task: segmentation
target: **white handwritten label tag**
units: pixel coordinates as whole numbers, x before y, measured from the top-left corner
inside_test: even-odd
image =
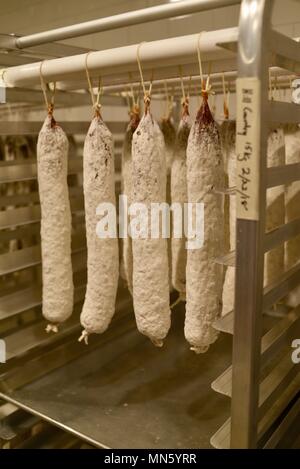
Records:
[[[237,211],[237,218],[252,220],[259,220],[259,175],[260,141],[259,137],[260,129],[259,109],[260,103],[260,81],[256,78],[239,78],[237,81],[237,104],[238,102],[237,115],[236,144],[237,160],[237,191],[236,195]]]

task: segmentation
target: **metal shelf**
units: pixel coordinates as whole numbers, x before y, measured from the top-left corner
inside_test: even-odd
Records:
[[[288,355],[283,357],[281,361],[276,364],[276,366],[265,379],[264,383],[261,384],[261,388],[260,407],[266,399],[268,393],[267,386],[269,382],[275,389],[278,383],[278,378],[283,381],[287,373],[290,372],[291,376],[297,372],[297,366],[294,365],[291,360],[290,341],[292,337],[296,337],[300,330],[300,307],[299,307],[289,313],[284,318],[279,321],[263,336],[261,346],[261,363],[266,366],[278,351],[279,347],[283,349],[284,345],[288,350]],[[232,386],[232,368],[231,366],[221,374],[212,384],[212,389],[217,392],[231,398]]]
[[[300,382],[300,378],[298,375],[295,380],[286,388],[278,398],[275,405],[272,406],[261,419],[258,424],[258,439],[260,440],[266,433],[278,418],[279,418],[286,408],[287,402],[291,402],[294,397],[299,393]],[[230,449],[231,427],[231,418],[226,420],[226,421],[212,437],[210,440],[212,446],[217,449]]]
[[[0,449],[24,449],[33,448],[46,449],[55,448],[59,449],[74,448],[82,448],[83,442],[62,430],[58,429],[52,425],[45,422],[40,418],[9,404],[0,406]],[[5,413],[5,407],[11,407],[9,413]],[[93,448],[90,446],[85,444],[85,448]]]
[[[132,310],[127,305],[124,321],[118,320],[119,313],[106,333],[99,337],[91,337],[91,348],[66,339],[59,347],[30,360],[0,378],[6,389],[0,395],[5,399],[98,447],[125,448],[209,448],[209,437],[226,417],[229,411],[228,402],[210,391],[209,381],[230,362],[231,350],[231,339],[223,335],[204,356],[191,354],[182,334],[184,315],[183,307],[179,305],[174,312],[172,330],[162,349],[157,349],[143,336],[137,332]],[[78,405],[83,411],[78,413]]]

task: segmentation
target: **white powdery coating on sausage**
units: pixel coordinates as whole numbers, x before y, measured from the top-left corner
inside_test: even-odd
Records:
[[[223,274],[223,267],[213,260],[222,253],[224,240],[223,209],[223,197],[213,192],[213,188],[224,187],[224,171],[218,130],[214,122],[199,126],[199,121],[196,120],[192,127],[188,140],[187,155],[187,171],[188,201],[193,203],[200,202],[204,203],[204,243],[201,249],[188,249],[187,256],[186,283],[186,302],[185,337],[196,353],[203,353],[218,338],[218,332],[211,326],[221,312],[221,305]]]
[[[174,157],[171,170],[171,199],[172,203],[180,203],[182,206],[182,213],[184,213],[184,204],[188,202],[187,187],[187,179],[186,158],[187,142],[191,127],[191,121],[189,115],[184,115],[180,121],[175,142]],[[180,294],[184,299],[186,290],[186,263],[187,259],[186,238],[182,232],[182,238],[176,238],[172,237],[171,244],[172,242],[172,282],[173,286]]]
[[[155,345],[161,346],[163,340],[166,336],[170,327],[169,287],[168,270],[167,239],[147,239],[132,239],[133,255],[133,296],[135,316],[139,331],[150,338]],[[145,204],[150,211],[150,204],[156,202],[165,202],[166,196],[166,168],[163,136],[157,123],[153,120],[151,115],[148,113],[143,116],[139,125],[133,136],[132,147],[132,194],[131,201]]]
[[[51,125],[52,121],[51,116],[47,116],[38,137],[37,150],[37,160],[38,180],[41,210],[41,235],[42,257],[43,297],[43,314],[46,319],[54,324],[63,322],[72,314],[73,306],[73,295],[74,291],[72,273],[71,250],[71,215],[67,181],[68,149],[68,139],[59,125]]]
[[[285,223],[285,211],[284,188],[283,186],[278,186],[267,190],[266,232],[270,231]],[[267,285],[275,281],[284,272],[284,246],[283,244],[265,254],[264,275],[264,284]],[[267,159],[267,166],[271,167],[285,164],[285,150],[284,133],[282,127],[274,130],[270,133],[268,138]]]
[[[127,127],[125,135],[123,148],[122,159],[122,193],[127,196],[128,207],[131,201],[132,179],[132,155],[131,153],[133,132],[132,123],[130,122]],[[132,247],[132,240],[130,236],[128,236],[123,239],[122,245],[123,249],[122,256],[122,268],[124,280],[126,281],[129,290],[132,296],[132,280],[133,270]]]
[[[86,227],[88,258],[87,264],[88,274],[87,288],[81,318],[81,323],[87,333],[103,333],[107,328],[114,314],[119,272],[118,245],[118,238],[99,238],[96,233],[97,222],[101,219],[96,213],[96,209],[100,203],[110,203],[115,205],[114,163],[112,134],[100,117],[96,116],[91,123],[84,143],[83,170]]]
[[[223,156],[225,164],[225,172],[227,173],[228,187],[234,187],[236,184],[236,161],[235,138],[235,122],[231,121],[225,121],[221,127],[221,131],[224,132],[222,139],[222,144]],[[234,307],[235,274],[235,268],[229,265],[226,270],[222,298],[222,314],[223,316],[232,311]],[[236,196],[228,196],[229,208],[229,250],[235,250],[236,234]]]
[[[299,126],[295,125],[286,127],[285,132],[286,160],[286,164],[294,164],[300,162],[300,131]],[[286,223],[299,218],[300,202],[300,184],[298,180],[286,187],[285,199],[286,207]],[[294,266],[300,260],[300,235],[289,240],[285,245],[285,269],[287,270]],[[290,292],[288,296],[286,302],[289,306],[294,307],[298,306],[300,302],[300,286]]]

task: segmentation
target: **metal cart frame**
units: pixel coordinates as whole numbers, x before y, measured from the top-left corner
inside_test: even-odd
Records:
[[[242,0],[240,20],[238,31],[237,133],[238,182],[236,195],[237,200],[236,276],[235,311],[218,322],[217,328],[233,334],[233,364],[212,384],[215,390],[232,398],[231,407],[231,417],[212,438],[212,444],[217,447],[246,448],[273,447],[278,443],[280,436],[294,419],[300,408],[298,396],[300,387],[297,365],[288,362],[288,353],[261,382],[261,369],[285,346],[289,350],[291,338],[300,332],[300,309],[296,308],[263,336],[262,329],[262,312],[282,298],[300,283],[300,264],[285,272],[277,283],[263,287],[264,253],[300,234],[300,219],[288,223],[269,233],[265,233],[266,205],[266,189],[300,180],[300,163],[267,169],[266,158],[269,126],[300,122],[300,105],[271,101],[268,97],[268,72],[270,66],[277,66],[300,74],[300,44],[272,30],[270,22],[273,0]],[[21,65],[2,74],[11,84],[32,78],[33,82],[38,80],[37,67],[30,69]],[[56,39],[55,30],[35,37],[11,40],[7,48],[25,47]],[[75,57],[68,61],[72,69],[84,70],[84,61]],[[231,28],[229,42],[222,46],[236,51],[237,42],[233,40],[235,35]],[[246,162],[242,155],[247,136],[251,152]],[[248,185],[240,185],[246,170],[251,172],[251,180]],[[239,3],[235,1],[212,1],[210,7]],[[72,30],[61,31],[57,30],[57,38],[72,37]],[[191,2],[187,2],[189,10],[175,5],[180,14],[193,11]],[[46,75],[53,76],[56,66],[47,68],[47,60],[44,69]],[[122,25],[130,23],[134,15],[128,13],[127,17],[122,16]],[[156,7],[153,19],[167,16]],[[77,36],[87,31],[78,25],[73,29]],[[186,47],[194,51],[194,41],[191,37],[186,43]],[[92,66],[97,70],[102,56],[96,56]],[[291,402],[293,403],[283,420],[277,421]],[[170,39],[164,43],[163,55],[168,54]],[[245,134],[245,112],[250,115]],[[64,65],[57,61],[57,66],[61,75]],[[157,52],[152,55],[149,46],[148,57],[153,61]],[[128,61],[132,60],[132,52],[128,48]],[[245,92],[250,99],[243,105]],[[104,28],[101,20],[97,27]],[[174,14],[174,7],[167,7]],[[202,2],[206,9],[208,2]],[[113,27],[114,20],[108,23]]]

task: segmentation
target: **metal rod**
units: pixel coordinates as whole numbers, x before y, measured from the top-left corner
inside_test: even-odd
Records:
[[[184,36],[144,43],[140,51],[140,57],[144,71],[151,71],[160,67],[166,70],[165,75],[169,75],[168,66],[178,77],[178,64],[187,65],[196,65],[198,34]],[[119,81],[122,75],[128,79],[128,71],[137,72],[137,44],[100,51],[90,52],[88,59],[88,65],[91,75],[104,77],[117,75]],[[77,76],[85,78],[86,54],[81,54],[68,57],[43,61],[43,78],[47,81],[58,81],[64,79],[72,80]],[[218,45],[220,43],[237,41],[237,28],[229,28],[216,31],[203,32],[201,36],[201,50],[203,61],[225,61],[233,58],[233,53],[225,50]],[[29,64],[7,68],[2,75],[6,84],[10,86],[20,86],[36,84],[40,84],[40,61]],[[224,71],[225,64],[221,67]]]
[[[255,120],[252,121],[251,128],[256,129],[255,135],[244,133],[248,138],[252,137],[253,153],[251,157],[251,162],[257,173],[251,171],[251,177],[254,182],[253,193],[258,197],[259,205],[253,204],[254,215],[246,217],[241,205],[242,199],[237,201],[237,206],[241,213],[237,215],[236,242],[235,307],[233,349],[232,401],[231,406],[231,448],[253,448],[257,447],[258,429],[258,410],[262,324],[262,311],[264,256],[263,244],[265,224],[266,188],[265,180],[266,175],[267,124],[265,116],[265,110],[267,106],[268,76],[268,34],[270,27],[271,7],[273,2],[269,0],[243,0],[241,7],[239,28],[238,75],[241,85],[240,94],[237,98],[241,113],[240,120],[237,124],[237,148],[242,148],[245,155],[245,138],[243,139],[243,121],[242,112],[248,112],[243,99],[243,93],[248,90]],[[238,187],[240,191],[240,181],[237,176]],[[243,165],[236,171],[243,171]]]
[[[184,15],[210,10],[217,8],[235,5],[240,3],[240,0],[187,0],[152,7],[124,13],[105,18],[101,18],[77,24],[25,36],[16,39],[16,47],[22,49],[47,43],[86,35],[139,24]]]

